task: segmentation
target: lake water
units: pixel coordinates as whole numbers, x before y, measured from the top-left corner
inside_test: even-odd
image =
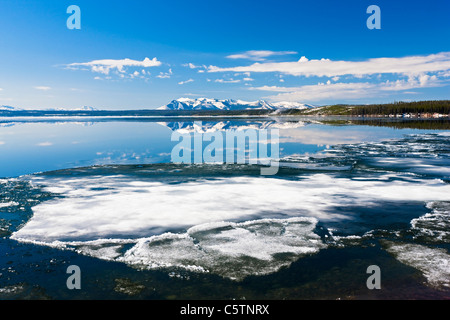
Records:
[[[449,121],[431,122],[355,122],[284,118],[249,119],[133,119],[3,120],[0,124],[0,299],[406,299],[449,299],[450,295],[450,127]],[[261,175],[261,163],[177,163],[173,161],[173,151],[179,144],[173,134],[192,137],[191,148],[183,148],[195,161],[195,135],[224,135],[244,131],[258,134],[277,132],[276,141],[259,141],[258,146],[275,146],[278,153],[276,174]],[[69,290],[66,285],[69,265],[80,266],[82,286],[80,290]],[[368,266],[379,266],[381,289],[368,289]],[[225,138],[214,153],[232,150],[233,155],[240,152],[239,146],[227,146]],[[210,143],[200,140],[201,156]],[[250,138],[245,146],[253,145]]]

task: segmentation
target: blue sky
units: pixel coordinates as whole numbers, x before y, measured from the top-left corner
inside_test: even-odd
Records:
[[[411,1],[359,0],[325,1],[278,0],[240,1],[191,0],[139,1],[92,1],[76,0],[66,1],[0,0],[0,104],[29,109],[94,107],[102,109],[129,109],[156,108],[180,97],[280,101],[294,101],[320,105],[338,103],[369,103],[450,98],[450,2],[446,0]],[[70,15],[66,11],[70,5],[77,5],[81,11],[81,30],[69,30],[65,24]],[[366,22],[370,15],[366,11],[371,4],[381,8],[381,29],[368,30]]]

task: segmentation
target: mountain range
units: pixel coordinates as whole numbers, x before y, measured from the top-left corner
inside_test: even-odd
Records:
[[[61,108],[53,108],[43,109],[40,111],[97,111],[99,110],[93,107],[85,106],[84,107],[78,108],[69,109]],[[10,106],[3,105],[1,106],[0,107],[0,111],[24,111],[25,109],[18,108]]]
[[[193,99],[189,98],[178,98],[180,99],[173,100],[169,103],[156,109],[157,110],[170,111],[198,111],[202,110],[209,111],[234,111],[257,110],[261,110],[274,111],[275,113],[287,110],[306,110],[315,109],[317,106],[295,102],[268,102],[264,100],[248,101],[228,99],[218,100],[220,99],[200,98]],[[60,108],[33,110],[31,111],[44,112],[63,112],[67,111],[72,112],[76,111],[87,112],[94,112],[98,111],[103,112],[108,112],[108,110],[101,110],[91,107],[84,106],[80,108],[74,108],[70,109]],[[32,109],[23,109],[4,105],[0,107],[0,111],[5,111],[9,112],[20,111],[26,112]],[[155,109],[145,109],[149,111],[154,111]],[[123,110],[124,112],[131,110]]]
[[[267,110],[290,109],[311,109],[316,106],[295,102],[280,102],[272,103],[262,100],[250,102],[241,100],[223,99],[223,100],[204,98],[190,99],[192,98],[182,98],[171,101],[169,104],[159,107],[158,110],[240,110],[263,109]]]

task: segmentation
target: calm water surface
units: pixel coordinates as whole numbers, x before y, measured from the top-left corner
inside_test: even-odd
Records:
[[[1,121],[0,129],[0,299],[358,299],[450,299],[450,130],[442,124],[436,129],[416,129],[405,126],[380,126],[304,120],[252,119],[195,122],[187,119],[172,121],[41,121],[27,122]],[[219,132],[225,134],[248,129],[259,131],[279,129],[279,171],[273,176],[262,176],[259,164],[178,164],[172,162],[171,153],[178,142],[170,140],[174,132],[190,135]],[[78,265],[82,272],[82,290],[68,290],[66,286],[69,265]],[[366,285],[367,267],[377,265],[382,273],[380,290],[369,290]]]

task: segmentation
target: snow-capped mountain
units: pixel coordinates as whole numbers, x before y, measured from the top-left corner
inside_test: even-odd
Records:
[[[284,109],[311,109],[317,107],[313,105],[296,102],[274,102],[276,103],[271,103],[271,105],[277,107],[275,108]]]
[[[0,106],[0,111],[18,111],[23,109],[21,109],[15,108],[10,106],[9,106],[4,105]]]
[[[99,110],[93,107],[87,106],[82,106],[84,107],[74,108],[52,108],[44,109],[44,111],[97,111]]]
[[[261,109],[273,110],[284,109],[306,109],[313,108],[316,106],[294,102],[280,102],[272,103],[262,100],[250,102],[241,100],[237,100],[227,99],[223,100],[203,98],[194,99],[186,98],[180,98],[172,101],[168,104],[157,109],[160,110],[238,110]]]
[[[98,109],[90,106],[85,106],[78,108],[70,109],[68,110],[75,111],[98,111]]]
[[[35,111],[99,111],[96,108],[88,106],[84,106],[84,107],[70,109],[64,108],[49,108]],[[14,107],[3,105],[4,106],[0,106],[0,111],[24,111],[24,109]]]

